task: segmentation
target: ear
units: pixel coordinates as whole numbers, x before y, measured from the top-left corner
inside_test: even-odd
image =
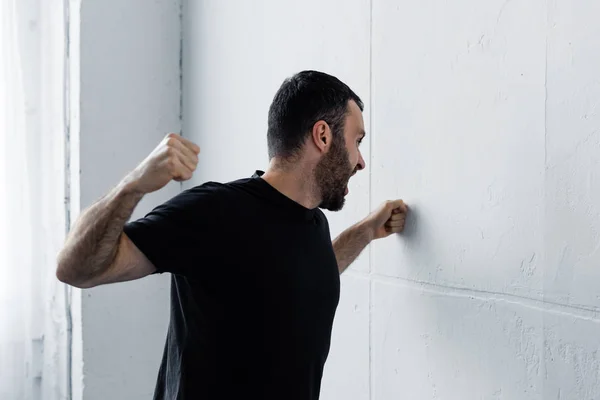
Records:
[[[332,133],[330,127],[326,121],[320,120],[315,123],[312,130],[311,135],[312,140],[316,147],[322,152],[327,152],[331,145],[332,139]]]

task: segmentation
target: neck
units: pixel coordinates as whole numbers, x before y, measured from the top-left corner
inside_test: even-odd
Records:
[[[269,167],[262,177],[269,184],[287,197],[308,209],[315,209],[320,203],[320,196],[316,185],[312,176],[313,167],[299,163],[294,164],[293,166],[285,165],[281,162],[273,159]]]

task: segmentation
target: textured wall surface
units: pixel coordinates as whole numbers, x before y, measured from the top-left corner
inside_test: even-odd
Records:
[[[414,212],[405,238],[374,243],[372,261],[372,391],[374,399],[397,398],[505,399],[554,398],[544,396],[544,317],[549,306],[544,303],[544,239],[546,3],[541,1],[486,2],[462,1],[451,3],[424,1],[417,6],[410,1],[373,1],[373,90],[372,196],[405,196]],[[389,134],[390,127],[396,127],[397,133]]]
[[[330,217],[333,235],[360,218],[386,198],[402,197],[412,206],[412,213],[405,235],[374,243],[343,277],[342,297],[335,324],[332,351],[325,371],[323,397],[327,399],[589,399],[600,398],[600,268],[599,149],[598,84],[600,29],[595,21],[600,9],[594,0],[571,2],[564,0],[452,1],[367,0],[310,2],[298,6],[265,0],[254,2],[184,1],[184,134],[199,143],[203,151],[198,173],[191,184],[242,177],[267,166],[266,137],[267,108],[282,79],[302,69],[319,69],[336,75],[353,87],[366,102],[365,118],[369,139],[363,149],[368,168],[351,182],[348,208]]]
[[[80,19],[79,55],[80,59],[79,102],[73,112],[79,113],[80,203],[84,209],[114,186],[128,172],[144,159],[166,134],[180,131],[180,39],[181,35],[180,2],[173,0],[145,1],[81,0]],[[148,277],[138,281],[105,286],[83,291],[75,290],[73,303],[80,306],[80,315],[75,315],[74,381],[75,397],[80,395],[83,382],[83,400],[140,400],[152,397],[166,335],[169,307],[169,275]],[[180,184],[172,183],[162,190],[143,199],[134,214],[134,218],[142,216],[154,206],[179,192]],[[83,330],[77,333],[77,324]]]
[[[594,1],[538,0],[481,1],[397,0],[306,1],[299,4],[276,1],[183,1],[183,98],[180,102],[180,4],[176,1],[81,1],[79,116],[80,206],[94,202],[150,151],[166,133],[181,128],[180,113],[183,104],[183,134],[203,147],[196,177],[184,187],[211,180],[228,181],[267,167],[266,126],[268,103],[284,78],[302,69],[318,69],[334,74],[352,86],[366,103],[365,116],[368,138],[362,146],[367,168],[352,180],[346,209],[329,215],[333,236],[388,198],[403,197],[413,208],[405,234],[374,243],[342,277],[342,296],[334,328],[332,349],[323,380],[323,399],[600,399],[600,267],[600,217],[598,83],[600,29],[596,21],[600,8]],[[83,399],[146,399],[151,395],[163,345],[168,315],[168,279],[166,275],[75,293],[82,346],[74,363],[83,373]],[[180,191],[175,183],[143,201],[135,217]]]
[[[426,1],[417,7],[411,2],[373,1],[373,92],[372,195],[406,195],[415,212],[405,239],[378,243],[373,247],[372,326],[372,388],[375,399],[405,393],[414,398],[456,398],[565,399],[599,398],[600,382],[597,258],[599,220],[597,206],[598,121],[595,110],[599,98],[594,71],[599,63],[592,51],[600,46],[598,28],[589,21],[599,8],[591,1],[574,4],[565,1],[453,2]],[[381,132],[392,125],[400,127],[397,136]],[[406,172],[392,177],[391,170]]]

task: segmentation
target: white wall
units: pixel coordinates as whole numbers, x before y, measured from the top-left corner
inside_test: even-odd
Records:
[[[192,184],[243,177],[267,165],[266,136],[267,108],[282,79],[302,69],[317,69],[332,73],[348,83],[366,102],[365,118],[369,140],[364,149],[367,168],[351,184],[348,208],[330,218],[334,235],[388,198],[404,197],[413,209],[405,235],[375,243],[343,277],[342,300],[336,318],[332,351],[325,371],[323,397],[351,399],[579,399],[600,397],[599,242],[600,238],[598,105],[600,98],[598,82],[600,30],[595,20],[600,8],[594,1],[540,0],[489,1],[391,0],[306,1],[300,4],[270,0],[254,1],[184,1],[184,75],[183,132],[202,147],[201,163]]]
[[[72,202],[85,208],[109,190],[150,152],[168,132],[179,132],[181,128],[180,115],[180,2],[173,0],[161,0],[150,2],[143,0],[71,0],[71,124],[73,186],[81,191]],[[73,292],[74,316],[73,376],[74,398],[88,400],[125,399],[130,400],[151,398],[153,392],[165,340],[169,311],[169,275],[149,277],[138,281]],[[157,193],[146,197],[136,210],[133,218],[141,217],[154,206],[179,192],[181,185],[174,183]],[[73,208],[73,218],[78,214]]]

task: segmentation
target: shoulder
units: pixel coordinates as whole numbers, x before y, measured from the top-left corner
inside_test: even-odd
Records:
[[[169,206],[180,208],[191,208],[196,209],[198,205],[204,204],[219,205],[224,205],[229,202],[237,200],[246,187],[251,183],[249,179],[241,179],[225,183],[212,181],[208,181],[199,185],[186,189],[182,191],[173,197],[167,202]]]
[[[316,209],[315,212],[315,218],[317,219],[318,223],[322,230],[326,232],[329,236],[329,223],[327,218],[324,212],[320,209]]]
[[[201,185],[196,186],[183,192],[188,192],[188,196],[195,197],[208,198],[220,201],[227,200],[228,198],[237,197],[244,192],[253,186],[254,180],[251,178],[245,178],[223,183],[212,181],[205,182]]]
[[[184,220],[200,217],[204,220],[223,217],[224,215],[228,215],[231,211],[244,206],[248,200],[248,194],[252,192],[252,188],[255,183],[253,178],[244,178],[224,183],[213,181],[207,181],[201,184],[185,189],[154,209],[152,213],[159,213],[168,214],[173,217],[178,217]]]
[[[324,212],[319,208],[317,208],[315,209],[315,213],[316,219],[317,217],[320,222],[326,222],[328,221],[326,216]]]
[[[215,182],[208,182],[184,190],[168,200],[167,204],[176,207],[186,207],[193,206],[199,203],[216,201],[217,198],[222,195],[223,189],[223,185]]]

